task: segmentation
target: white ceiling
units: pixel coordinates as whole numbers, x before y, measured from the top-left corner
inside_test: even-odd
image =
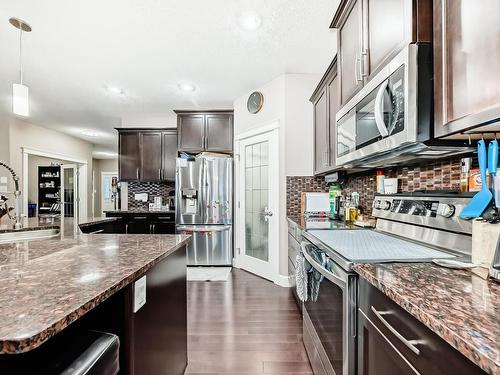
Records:
[[[32,26],[33,32],[23,36],[24,60],[24,83],[30,87],[31,122],[81,137],[94,143],[97,150],[113,150],[116,145],[114,127],[136,125],[171,125],[173,109],[232,108],[234,99],[284,73],[323,73],[335,53],[335,34],[328,27],[339,0],[110,0],[49,0],[2,0],[0,6],[0,111],[9,112],[11,107],[11,84],[18,81],[18,32],[7,20],[12,17],[22,18]],[[262,27],[252,32],[242,30],[238,24],[239,17],[247,11],[257,12],[262,18]],[[187,93],[178,89],[178,83],[190,83],[196,85],[196,91]],[[79,134],[80,129],[90,129],[103,133],[98,137],[90,137]],[[105,86],[122,88],[126,94],[117,96],[106,91]]]

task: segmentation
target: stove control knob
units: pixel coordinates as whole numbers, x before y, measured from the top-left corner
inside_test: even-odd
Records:
[[[391,205],[390,201],[386,200],[380,202],[380,208],[384,210],[389,210],[391,206]]]
[[[437,215],[447,218],[449,218],[453,216],[455,212],[455,206],[448,204],[439,203],[437,210]]]

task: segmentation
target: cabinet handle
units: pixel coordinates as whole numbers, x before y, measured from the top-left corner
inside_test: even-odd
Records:
[[[399,340],[413,352],[417,355],[420,355],[420,350],[414,345],[422,345],[426,343],[424,340],[408,340],[403,336],[383,318],[384,315],[390,315],[394,313],[390,311],[379,311],[374,308],[374,306],[371,306],[371,310],[390,332],[396,336]]]
[[[139,180],[139,169],[137,166],[136,171],[136,179]]]
[[[162,179],[161,176],[161,169],[162,168],[158,169],[158,179],[161,180]]]
[[[365,73],[365,63],[367,63],[368,52],[366,49],[361,53],[360,58],[359,68],[360,70],[360,76],[362,82],[368,75],[369,74]]]
[[[360,82],[362,82],[361,71],[361,56],[357,56],[355,59],[354,67],[355,73],[355,82],[356,84]]]

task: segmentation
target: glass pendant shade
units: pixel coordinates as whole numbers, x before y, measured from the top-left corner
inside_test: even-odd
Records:
[[[27,86],[20,84],[13,84],[13,91],[12,89],[13,96],[13,100],[12,105],[13,113],[20,116],[25,116],[25,117],[29,116],[29,89]]]

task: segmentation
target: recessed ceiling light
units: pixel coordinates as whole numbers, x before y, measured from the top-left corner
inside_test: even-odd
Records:
[[[194,85],[187,83],[180,83],[182,84],[178,84],[178,88],[182,91],[189,92],[193,92],[197,89],[196,88]]]
[[[241,28],[248,31],[252,31],[256,30],[260,27],[262,22],[261,18],[257,13],[253,12],[246,12],[239,17],[238,21]]]
[[[90,129],[84,129],[80,130],[80,133],[85,136],[92,137],[97,137],[101,135],[101,133],[97,131]]]
[[[112,94],[117,95],[124,95],[124,93],[125,93],[123,89],[117,87],[113,87],[105,86],[106,91],[107,91]]]

